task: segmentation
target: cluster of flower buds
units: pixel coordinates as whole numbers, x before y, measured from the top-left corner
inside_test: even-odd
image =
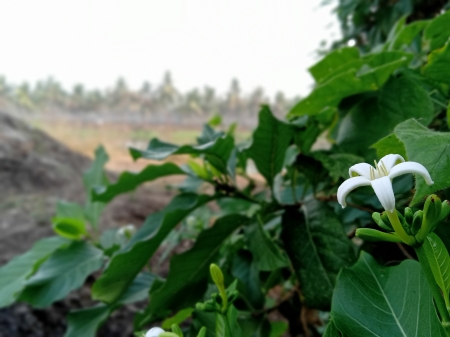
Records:
[[[357,230],[356,235],[368,241],[376,241],[403,242],[413,246],[420,246],[424,241],[429,233],[433,232],[437,225],[450,215],[450,203],[446,200],[442,202],[440,198],[433,194],[428,197],[425,203],[423,210],[417,210],[415,213],[411,208],[406,207],[403,216],[400,212],[395,211],[404,231],[408,235],[408,240],[402,239],[396,232],[390,221],[387,211],[381,213],[373,212],[372,217],[379,227],[387,232],[382,232],[377,230],[364,228]]]

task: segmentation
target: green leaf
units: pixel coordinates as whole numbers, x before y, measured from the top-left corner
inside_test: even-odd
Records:
[[[166,208],[159,212],[153,214],[147,218],[144,224],[125,247],[114,255],[108,267],[102,275],[94,284],[92,290],[93,298],[99,300],[110,303],[116,301],[156,251],[162,242],[173,228],[191,212],[197,208],[214,199],[210,196],[187,193],[176,196]]]
[[[358,163],[364,162],[363,158],[352,154],[344,153],[329,153],[325,151],[316,151],[311,154],[313,158],[321,162],[323,166],[327,169],[334,182],[336,182],[341,178],[348,179],[348,168]]]
[[[187,319],[192,316],[192,312],[195,310],[192,308],[188,308],[181,310],[178,312],[173,316],[164,320],[161,325],[161,328],[167,330],[171,328],[172,324],[179,324],[183,322]]]
[[[433,19],[427,27],[424,32],[424,39],[428,40],[430,45],[430,50],[434,50],[442,47],[449,40],[450,22],[450,11],[448,11],[443,14]]]
[[[332,77],[338,74],[344,69],[348,70],[348,66],[361,58],[358,49],[354,47],[347,47],[339,49],[333,51],[327,55],[320,61],[313,66],[309,68],[309,71],[316,81],[318,83],[323,82]]]
[[[94,188],[98,186],[103,186],[108,184],[108,179],[104,170],[104,167],[109,158],[105,150],[101,145],[95,150],[95,158],[90,168],[84,173],[83,178],[87,196],[87,199],[85,207],[85,216],[86,218],[94,229],[98,229],[98,223],[101,213],[104,209],[104,205],[100,203],[91,200],[91,193]]]
[[[393,267],[386,267],[379,265],[369,254],[362,252],[358,261],[353,267],[342,270],[338,277],[332,303],[331,316],[337,327],[343,334],[351,336],[431,336],[436,337],[445,335],[433,304],[432,296],[425,277],[418,262],[411,260],[405,260],[400,265]]]
[[[398,138],[395,134],[391,134],[391,135],[384,137],[370,147],[376,149],[378,158],[381,158],[389,154],[398,154],[402,156],[405,160],[407,159],[406,150],[404,145]]]
[[[400,123],[396,128],[394,132],[400,141],[404,143],[408,160],[420,163],[425,166],[434,182],[432,186],[427,186],[424,180],[421,176],[416,175],[415,194],[411,202],[411,205],[417,204],[426,196],[436,191],[450,186],[450,176],[447,171],[450,166],[450,133],[436,132],[428,129],[413,119]]]
[[[67,296],[71,291],[81,287],[88,276],[100,268],[103,263],[103,252],[91,245],[85,242],[73,242],[70,246],[61,248],[57,250],[41,265],[36,273],[26,281],[26,287],[19,297],[19,299],[27,302],[36,307],[45,307]]]
[[[270,238],[268,234],[264,229],[261,223],[256,221],[245,228],[245,233],[248,246],[253,255],[257,268],[263,271],[272,271],[287,266],[288,262],[287,258],[283,255],[280,249],[274,241]]]
[[[411,56],[407,53],[397,52],[384,52],[370,55],[363,59],[361,63],[356,63],[357,67],[349,63],[349,69],[333,77],[316,87],[309,96],[305,98],[292,108],[288,115],[289,118],[296,116],[309,115],[315,115],[327,108],[336,107],[343,98],[360,93],[378,90],[388,79],[395,70],[407,64]]]
[[[36,242],[30,250],[22,255],[16,257],[0,268],[0,307],[6,307],[15,302],[17,296],[25,287],[27,277],[31,275],[45,259],[57,249],[70,243],[70,241],[60,237],[50,237]]]
[[[294,130],[291,126],[276,119],[268,106],[264,105],[260,111],[259,116],[259,122],[257,127],[253,134],[253,142],[251,146],[248,150],[248,154],[251,159],[253,159],[258,170],[264,177],[270,186],[272,186],[275,176],[281,171],[286,151],[292,140],[294,135]]]
[[[283,321],[278,321],[274,322],[271,322],[271,326],[270,333],[269,337],[282,337],[284,333],[288,330],[289,326],[288,323],[287,323]]]
[[[195,146],[189,145],[179,146],[161,141],[155,138],[151,140],[146,150],[142,150],[130,148],[130,153],[135,160],[139,158],[158,160],[162,160],[171,155],[187,154],[194,155],[204,155],[207,161],[221,172],[225,174],[227,173],[227,162],[234,147],[234,139],[230,136],[226,135],[204,144]]]
[[[68,316],[68,329],[64,337],[95,337],[98,329],[108,318],[110,315],[119,305],[113,304],[115,305],[99,305],[95,307],[72,311]],[[133,303],[147,298],[149,289],[155,277],[153,275],[146,273],[140,273],[127,290],[123,297],[117,302],[120,304]]]
[[[388,40],[386,44],[387,50],[397,50],[403,47],[409,47],[413,41],[419,34],[423,30],[426,28],[430,21],[422,20],[413,22],[407,25],[403,25],[406,20],[406,16],[401,19],[403,24],[395,34]]]
[[[323,336],[324,337],[342,337],[342,335],[336,326],[333,319],[331,319],[327,326],[326,330]]]
[[[450,291],[450,257],[448,252],[444,244],[440,238],[434,233],[430,233],[427,237],[423,245],[429,264],[436,282],[443,293],[447,304],[449,299],[448,295]]]
[[[352,108],[350,112],[343,119],[339,127],[337,138],[337,143],[346,151],[361,154],[367,151],[368,147],[376,142],[380,139],[392,133],[396,125],[410,118],[422,118],[425,124],[430,123],[434,115],[433,104],[426,91],[408,78],[401,77],[390,79],[380,91],[377,97],[371,97],[364,100]]]
[[[304,216],[294,207],[286,210],[282,218],[283,231],[282,236],[286,250],[289,256],[300,283],[305,305],[311,308],[317,308],[323,310],[329,310],[332,295],[337,275],[341,268],[349,266],[355,261],[355,253],[353,244],[347,237],[341,224],[332,210],[324,203],[311,199],[304,204],[303,208]]]
[[[144,169],[138,173],[126,172],[122,173],[116,183],[95,188],[92,194],[92,198],[94,201],[98,201],[106,203],[110,201],[115,197],[120,194],[132,191],[142,183],[152,181],[159,178],[171,175],[182,174],[186,173],[173,163],[166,163],[161,165],[149,165]]]
[[[223,243],[231,233],[248,221],[248,218],[244,216],[233,214],[221,218],[217,220],[212,228],[204,230],[198,237],[196,242],[192,248],[186,252],[172,257],[168,276],[166,282],[159,288],[150,292],[150,302],[144,313],[137,318],[137,325],[141,326],[145,324],[155,316],[157,317],[169,309],[180,309],[184,307],[193,305],[200,299],[206,289],[207,282],[210,264],[217,259],[217,255]],[[182,297],[178,294],[184,294]]]
[[[56,234],[66,238],[76,240],[80,239],[87,234],[86,225],[84,221],[76,219],[70,218],[55,218],[52,220],[53,224],[53,228]]]
[[[450,66],[449,68],[450,60],[450,40],[440,49],[438,49],[429,54],[428,59],[428,63],[423,69],[423,74],[428,77],[434,80],[445,83],[450,84]]]

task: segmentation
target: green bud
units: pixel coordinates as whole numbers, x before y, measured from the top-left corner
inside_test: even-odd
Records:
[[[179,326],[177,325],[179,324],[173,324],[171,328],[173,333],[177,334],[180,337],[184,337],[183,333]]]
[[[441,212],[439,218],[439,222],[440,222],[446,219],[450,213],[450,204],[448,200],[446,200],[442,202],[441,207]]]
[[[386,211],[385,211],[381,213],[381,221],[393,230],[390,231],[394,231],[394,230],[391,224],[388,216]]]
[[[400,222],[402,226],[406,233],[410,236],[412,235],[411,230],[411,224],[406,221],[404,216],[398,211],[396,211]]]
[[[373,220],[377,223],[379,227],[385,230],[385,231],[392,232],[394,231],[388,219],[387,220],[387,222],[384,222],[382,218],[383,218],[384,211],[382,214],[375,212],[371,214],[373,215],[372,216]],[[387,215],[386,217],[387,219]]]
[[[367,241],[375,242],[382,241],[393,242],[397,242],[401,243],[402,241],[399,236],[395,233],[387,233],[372,229],[366,228],[360,228],[356,230],[356,236],[363,239]]]
[[[432,193],[427,199],[424,206],[424,220],[429,228],[430,233],[432,229],[439,220],[441,213],[442,207],[442,203],[439,197],[433,194]]]
[[[206,335],[206,327],[202,327],[199,332],[197,336],[198,337],[205,337]]]
[[[412,225],[414,214],[411,208],[410,207],[406,207],[404,213],[404,217],[406,222],[410,225]]]
[[[413,235],[416,235],[419,231],[422,225],[423,217],[423,211],[421,210],[417,210],[419,211],[416,211],[413,217],[413,219],[411,229]]]
[[[211,264],[210,267],[210,272],[213,280],[216,285],[219,289],[222,287],[224,287],[224,277],[222,272],[220,268],[215,264]]]
[[[160,334],[159,337],[178,337],[178,335],[172,332],[164,332]]]

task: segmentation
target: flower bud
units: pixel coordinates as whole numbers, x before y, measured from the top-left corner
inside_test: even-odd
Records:
[[[224,288],[224,277],[222,272],[220,268],[215,264],[211,264],[210,266],[210,270],[211,276],[214,282],[219,289],[222,287]]]
[[[366,228],[360,228],[356,230],[356,236],[363,239],[367,241],[378,242],[378,241],[397,242],[402,242],[401,238],[395,233],[385,233],[377,230]]]
[[[450,213],[450,204],[448,200],[446,200],[442,202],[441,208],[441,212],[439,218],[439,222],[445,220],[448,216]]]
[[[410,207],[406,207],[404,211],[404,217],[406,222],[410,225],[412,225],[414,214],[411,208]]]
[[[391,225],[387,216],[383,216],[384,212],[381,214],[377,212],[373,212],[372,215],[373,220],[377,223],[379,227],[385,230],[385,231],[392,232],[394,231]],[[383,221],[382,217],[386,218],[387,222]]]
[[[422,225],[423,217],[423,211],[421,210],[417,210],[419,211],[416,211],[413,217],[413,219],[411,229],[413,235],[416,235],[419,231]]]
[[[159,337],[160,334],[165,332],[164,331],[164,330],[158,327],[156,327],[151,329],[146,333],[145,337]]]
[[[411,225],[407,222],[406,221],[403,215],[398,211],[396,211],[400,222],[403,228],[408,235],[411,235]]]
[[[433,194],[427,198],[427,199],[424,206],[424,223],[425,221],[429,229],[428,233],[429,232],[431,232],[435,227],[435,226],[439,220],[441,213],[442,207],[442,203],[439,197]]]

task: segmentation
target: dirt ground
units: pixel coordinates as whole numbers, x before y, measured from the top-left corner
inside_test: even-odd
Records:
[[[60,200],[83,202],[85,192],[82,182],[82,173],[90,165],[91,159],[84,154],[76,152],[37,129],[0,112],[0,238],[0,265],[4,264],[13,257],[29,249],[36,240],[53,234],[50,221],[54,214],[56,203]],[[69,310],[85,307],[92,304],[89,294],[89,279],[85,287],[73,293],[67,298],[44,310],[33,309],[25,304],[18,304],[0,310],[0,337],[62,337],[66,328],[65,316]],[[131,223],[139,226],[148,215],[163,208],[174,194],[165,188],[166,184],[176,182],[167,180],[144,186],[129,194],[118,197],[105,209],[100,225],[102,229],[117,227]],[[101,330],[97,336],[119,337],[132,336],[131,323],[138,306],[128,306],[114,314]],[[116,173],[110,173],[112,179],[118,178]]]

